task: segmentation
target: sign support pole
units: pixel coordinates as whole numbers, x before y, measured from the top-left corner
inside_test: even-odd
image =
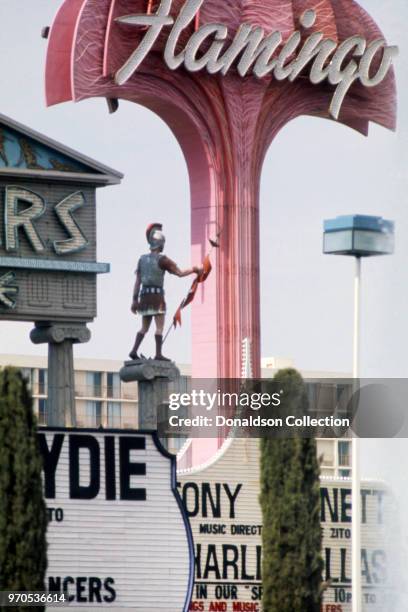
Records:
[[[48,394],[47,425],[53,427],[76,427],[75,393],[75,382],[73,358],[73,344],[89,342],[91,335],[85,324],[78,324],[38,323],[29,336],[34,344],[48,344]]]
[[[73,342],[70,340],[65,340],[60,343],[48,343],[48,399],[47,422],[48,426],[59,426],[76,427],[75,395],[75,387],[73,357]]]
[[[356,432],[352,440],[352,608],[353,612],[361,612],[361,602],[362,598],[361,585],[361,489],[360,456],[360,440]],[[358,379],[360,375],[360,349],[361,327],[361,257],[355,257],[354,290],[354,320],[353,343],[353,378],[358,393]]]

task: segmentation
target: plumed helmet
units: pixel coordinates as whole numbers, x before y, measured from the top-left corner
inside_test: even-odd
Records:
[[[146,237],[152,251],[153,250],[159,248],[163,248],[165,244],[165,237],[162,231],[163,227],[162,224],[155,223],[150,225],[149,225],[146,231]]]

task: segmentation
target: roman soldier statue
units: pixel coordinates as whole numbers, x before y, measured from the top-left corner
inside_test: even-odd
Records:
[[[142,315],[142,326],[136,337],[134,345],[129,355],[132,360],[139,359],[138,351],[146,334],[149,330],[153,317],[155,321],[156,331],[155,337],[156,343],[156,351],[155,360],[170,361],[162,355],[163,333],[165,321],[166,309],[164,286],[164,279],[166,271],[181,278],[194,274],[200,275],[202,271],[198,266],[183,271],[179,269],[176,263],[163,254],[165,242],[165,237],[162,231],[162,225],[157,223],[149,226],[146,233],[147,241],[150,247],[150,252],[140,257],[136,271],[136,280],[134,288],[131,312]]]

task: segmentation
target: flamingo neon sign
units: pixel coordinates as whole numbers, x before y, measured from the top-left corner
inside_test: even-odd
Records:
[[[384,39],[379,38],[369,43],[360,35],[351,36],[339,44],[319,31],[315,31],[305,38],[305,32],[315,25],[318,14],[313,10],[306,10],[300,18],[301,29],[293,32],[285,42],[281,31],[266,34],[264,28],[245,23],[240,26],[229,46],[227,41],[229,34],[228,26],[217,23],[210,23],[197,28],[181,51],[177,50],[182,32],[192,23],[198,24],[197,17],[204,0],[187,0],[176,18],[170,15],[173,0],[162,0],[156,13],[126,15],[117,18],[116,23],[146,28],[137,47],[115,75],[116,84],[122,85],[128,81],[151,51],[164,27],[171,27],[164,49],[164,60],[169,69],[175,70],[183,66],[190,72],[205,70],[210,74],[220,73],[225,76],[234,66],[241,78],[252,74],[260,79],[272,75],[278,81],[288,80],[292,82],[308,70],[311,84],[317,84],[327,81],[335,88],[330,106],[330,114],[334,119],[338,119],[344,99],[353,83],[358,80],[366,87],[375,87],[385,80],[399,47],[387,45]]]

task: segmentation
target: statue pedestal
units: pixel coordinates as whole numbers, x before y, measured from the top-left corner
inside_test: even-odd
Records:
[[[138,382],[139,418],[139,429],[144,430],[157,430],[157,425],[158,407],[168,400],[168,386],[169,382],[173,382],[179,377],[180,373],[174,362],[167,362],[152,360],[138,360],[136,361],[127,361],[120,372],[120,377],[123,382]]]

